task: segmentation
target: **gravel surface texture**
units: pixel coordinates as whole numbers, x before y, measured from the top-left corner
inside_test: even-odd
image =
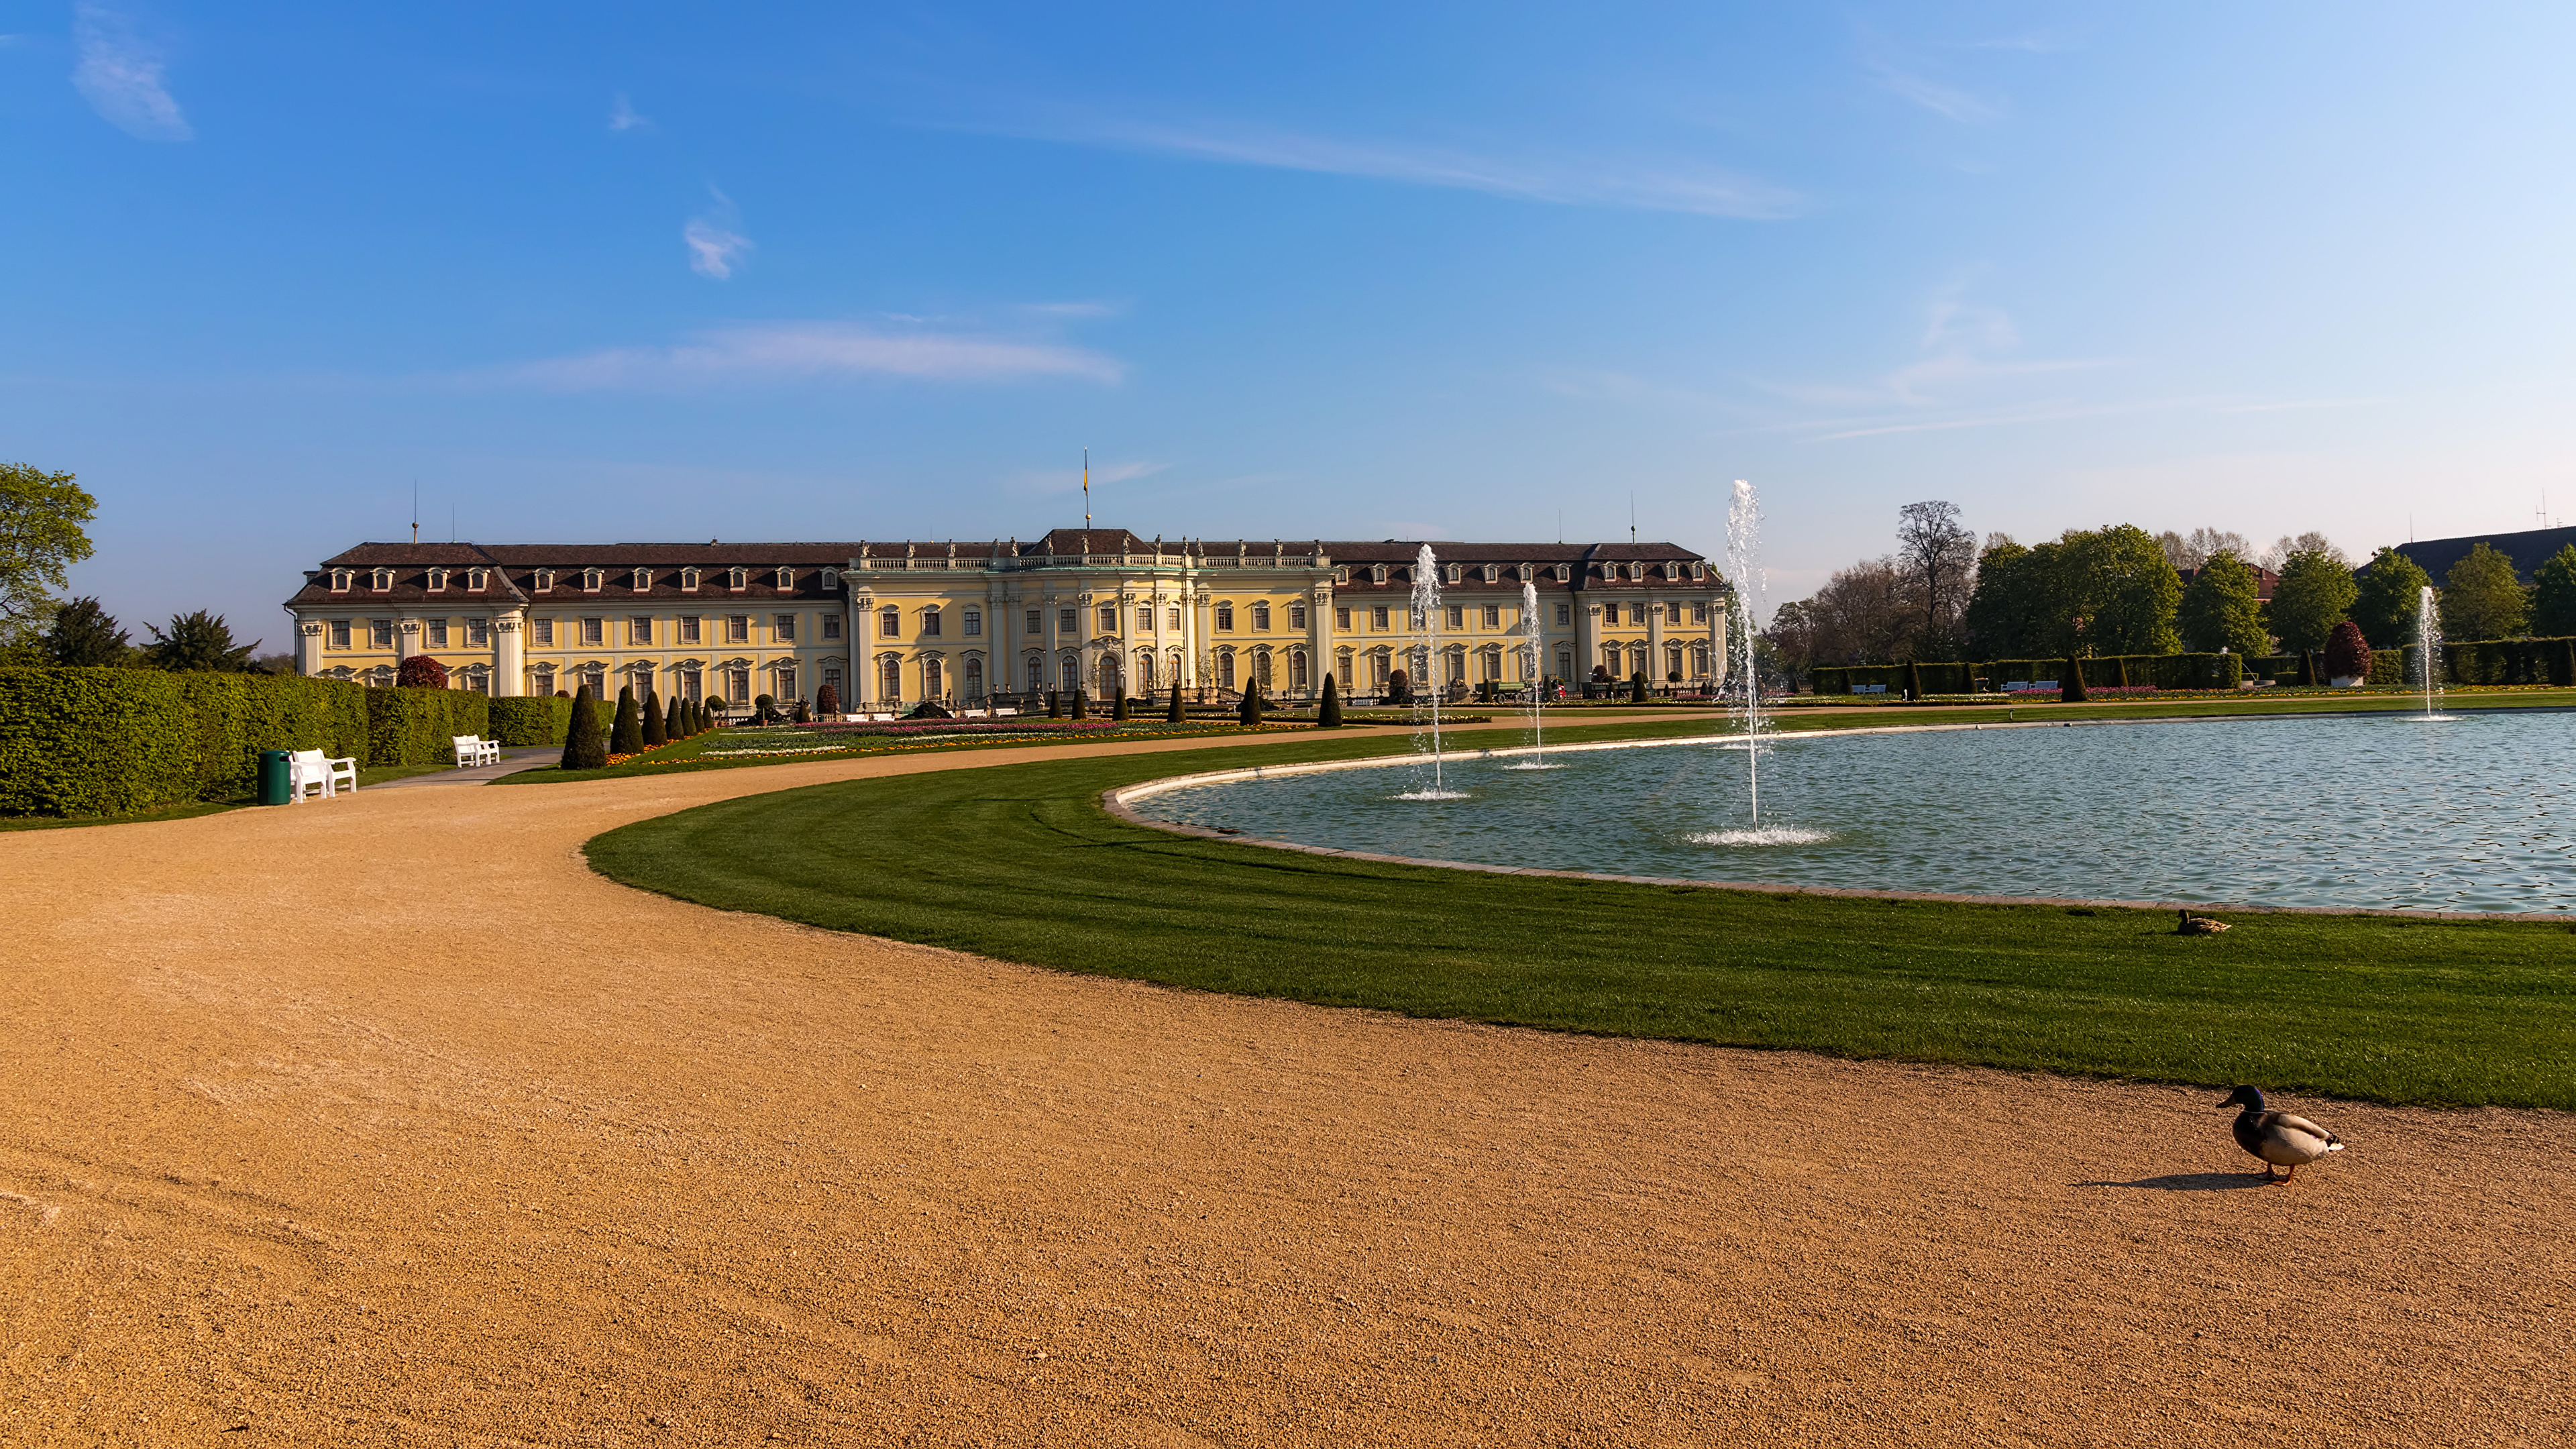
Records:
[[[709,910],[615,887],[583,867],[580,843],[611,826],[713,799],[834,779],[1062,757],[1058,747],[520,788],[414,789],[158,824],[0,835],[9,952],[0,991],[0,1444],[926,1445],[2568,1444],[2576,1402],[2576,1120],[2545,1113],[2411,1111],[2293,1100],[2352,1144],[2287,1187],[2261,1187],[2210,1093],[1413,1021],[1072,976]],[[1226,739],[1109,748],[1185,753]]]

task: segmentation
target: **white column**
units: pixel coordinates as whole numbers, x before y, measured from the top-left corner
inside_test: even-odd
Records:
[[[422,629],[422,621],[416,618],[404,618],[397,621],[395,637],[395,647],[397,658],[397,666],[413,654],[420,652],[418,642]]]
[[[513,612],[493,619],[493,669],[492,694],[496,697],[516,697],[525,693],[523,650],[523,613]]]
[[[1647,670],[1650,687],[1664,684],[1663,675],[1666,671],[1664,660],[1663,647],[1666,602],[1660,599],[1649,603],[1648,665]]]
[[[321,672],[325,625],[322,621],[307,619],[297,616],[297,637],[296,666],[299,674],[306,677],[315,677]]]

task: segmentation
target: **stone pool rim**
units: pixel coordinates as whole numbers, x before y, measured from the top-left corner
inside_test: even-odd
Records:
[[[1416,751],[1353,759],[1237,768],[1168,776],[1102,791],[1101,804],[1109,815],[1137,827],[1219,842],[1354,861],[1514,876],[1596,881],[1647,886],[1875,900],[1984,905],[2240,914],[2387,917],[2443,922],[2576,923],[2572,912],[2448,911],[2418,908],[2266,905],[2229,902],[2144,900],[1883,890],[1784,883],[1613,874],[1405,856],[1314,845],[1150,818],[1132,808],[1134,802],[1183,788],[1300,775],[1427,763],[1429,755]],[[2202,724],[2274,719],[2351,718],[2406,719],[2410,712],[2370,710],[2294,715],[2204,715],[1886,726],[1772,733],[1769,740],[2004,730],[2116,727],[2140,724]],[[1474,761],[1609,750],[1741,743],[1746,736],[1739,732],[1683,737],[1457,750],[1443,757]]]

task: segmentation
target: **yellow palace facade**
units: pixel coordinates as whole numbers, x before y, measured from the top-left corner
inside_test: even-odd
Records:
[[[1122,529],[1057,529],[1034,541],[568,545],[362,544],[324,561],[289,601],[301,673],[390,685],[403,658],[426,653],[446,666],[452,686],[502,695],[549,694],[588,684],[606,698],[622,687],[739,706],[760,695],[811,703],[827,685],[850,711],[1057,691],[1159,693],[1172,687],[1234,694],[1255,683],[1275,699],[1311,698],[1329,671],[1344,694],[1364,699],[1384,691],[1393,672],[1420,670],[1411,606],[1419,542],[1150,541]],[[1524,583],[1538,595],[1539,675],[1567,682],[1633,679],[1707,687],[1723,679],[1728,585],[1704,557],[1670,544],[1432,544],[1441,601],[1430,673],[1444,687],[1527,686]]]

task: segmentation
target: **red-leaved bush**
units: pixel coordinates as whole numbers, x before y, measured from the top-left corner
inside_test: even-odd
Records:
[[[2348,620],[2334,625],[2325,644],[2326,671],[2329,679],[2344,678],[2368,679],[2373,653],[2356,623]]]
[[[405,658],[397,669],[396,684],[400,687],[446,689],[450,684],[448,670],[438,659],[424,654],[415,654]]]

